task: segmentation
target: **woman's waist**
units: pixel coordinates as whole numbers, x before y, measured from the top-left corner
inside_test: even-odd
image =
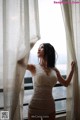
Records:
[[[52,90],[51,89],[39,88],[38,89],[34,89],[34,93],[33,96],[34,98],[45,99],[51,99],[53,97],[52,94]]]
[[[34,91],[46,91],[44,92],[48,91],[46,92],[52,92],[52,87],[46,86],[42,86],[38,85],[40,86],[35,86],[34,89]]]

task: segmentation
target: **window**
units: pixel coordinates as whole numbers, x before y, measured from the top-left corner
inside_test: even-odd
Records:
[[[59,4],[54,4],[54,1],[52,0],[39,0],[39,13],[40,27],[41,39],[35,44],[30,53],[29,63],[33,63],[37,64],[38,63],[37,52],[38,47],[41,43],[46,42],[50,43],[55,47],[56,53],[56,66],[60,71],[62,75],[66,75],[66,65],[67,61],[66,44],[66,39],[64,26],[61,10],[61,8]],[[56,113],[60,113],[62,111],[64,112],[66,109],[66,88],[62,86],[58,87],[57,86],[53,88],[53,95],[55,100],[56,106]],[[33,92],[33,90],[26,91],[25,89],[24,99],[24,103],[28,103],[29,102]],[[30,72],[28,71],[26,71],[25,78],[27,77],[30,78],[31,76]],[[27,113],[27,110],[25,106],[24,108],[24,115],[26,118],[25,113]],[[26,83],[25,87],[27,85]]]

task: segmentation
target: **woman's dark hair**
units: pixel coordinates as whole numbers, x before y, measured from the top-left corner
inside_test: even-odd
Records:
[[[53,68],[54,66],[55,68],[55,50],[53,46],[49,43],[43,43],[44,47],[44,57],[47,61],[47,67]]]

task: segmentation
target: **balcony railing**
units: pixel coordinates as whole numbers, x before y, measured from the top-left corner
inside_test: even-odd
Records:
[[[25,78],[24,83],[25,87],[24,85],[24,90],[32,90],[33,89],[32,78]],[[56,115],[63,114],[67,113],[66,112],[66,110],[59,110],[61,111],[56,111]],[[61,97],[63,98],[57,98],[56,97],[55,102],[62,101],[66,100],[66,97]],[[59,87],[64,87],[59,83],[57,83],[54,87],[58,88]],[[23,106],[28,106],[28,103],[24,103]],[[66,78],[65,74],[63,77]],[[27,118],[23,119],[26,120],[27,120]]]
[[[24,78],[24,90],[32,90],[33,89],[32,78],[31,77],[29,78]],[[59,110],[61,111],[56,111],[56,115],[63,114],[67,113],[66,112],[66,110]],[[66,100],[66,97],[61,97],[63,98],[57,98],[56,97],[55,102],[59,101],[63,101]],[[53,87],[61,87],[63,86],[59,83],[58,83]],[[24,108],[26,106],[28,106],[28,103],[23,103]],[[0,89],[0,93],[4,92],[3,91],[3,89]],[[4,108],[5,107],[0,107],[0,110],[3,110]],[[24,118],[24,120],[27,120],[27,118]],[[65,78],[67,76],[62,76]]]

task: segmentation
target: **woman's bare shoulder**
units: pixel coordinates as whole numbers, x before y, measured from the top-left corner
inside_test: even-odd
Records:
[[[57,73],[59,73],[59,71],[56,67],[54,68],[52,69]]]
[[[36,70],[36,68],[35,64],[29,64],[28,63],[27,68],[32,74],[35,74]]]

